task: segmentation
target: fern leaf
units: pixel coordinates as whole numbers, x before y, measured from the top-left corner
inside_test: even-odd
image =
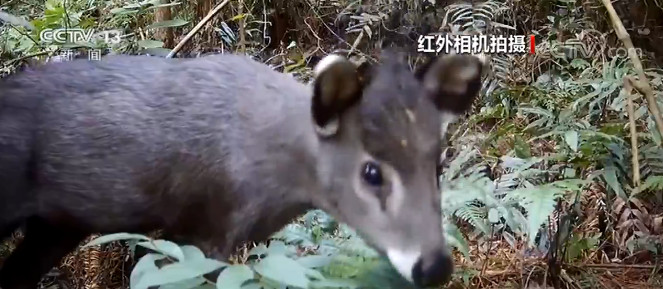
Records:
[[[489,227],[487,223],[487,214],[485,208],[479,208],[475,206],[464,206],[455,211],[455,215],[459,218],[469,223],[474,227],[478,229],[485,234],[489,234],[490,232]]]
[[[517,199],[519,204],[527,211],[527,215],[528,235],[529,239],[528,246],[534,245],[534,241],[541,225],[544,225],[547,221],[549,216],[554,210],[557,198],[561,197],[566,191],[571,190],[579,191],[586,181],[575,179],[570,179],[532,187],[516,189],[508,194],[508,197]]]

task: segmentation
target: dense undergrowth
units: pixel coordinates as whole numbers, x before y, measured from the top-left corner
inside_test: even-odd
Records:
[[[566,53],[539,53],[531,55],[493,55],[493,74],[487,77],[482,96],[473,113],[451,130],[445,170],[440,178],[445,235],[455,249],[458,268],[453,286],[469,288],[522,288],[545,281],[561,288],[599,288],[616,286],[602,281],[608,269],[595,264],[617,264],[613,269],[626,264],[641,264],[643,269],[627,283],[661,288],[659,263],[662,247],[663,219],[663,156],[662,139],[642,97],[634,97],[639,168],[633,169],[628,112],[628,98],[623,89],[623,76],[636,75],[628,59],[608,52],[607,32],[590,34],[597,20],[586,17],[585,5],[571,1],[552,1],[554,8],[545,15],[546,23],[530,32],[537,36],[537,51],[550,51],[551,47],[563,47]],[[408,288],[389,265],[348,228],[320,211],[312,211],[276,234],[270,242],[240,249],[232,261],[209,260],[195,247],[131,234],[116,234],[95,239],[93,245],[120,239],[130,240],[130,246],[143,246],[157,250],[139,260],[131,272],[128,284],[132,289],[159,285],[163,288],[347,288]],[[92,1],[49,1],[44,4],[2,6],[15,15],[26,15],[36,30],[30,31],[13,23],[1,26],[3,73],[10,73],[28,56],[53,54],[61,45],[42,46],[38,41],[40,29],[63,27],[100,28],[129,27],[129,36],[111,49],[118,53],[134,53],[140,50],[160,47],[162,43],[150,37],[150,29],[173,27],[187,31],[195,24],[185,16],[157,24],[150,22],[150,16],[161,1],[130,2],[97,4]],[[456,32],[473,30],[485,33],[513,34],[524,29],[516,25],[523,15],[511,15],[508,4],[526,8],[525,1],[495,1],[451,6],[442,10],[448,20],[442,28]],[[232,28],[243,19],[248,21],[243,31],[251,38],[261,30],[251,25],[259,16],[239,14],[214,28],[214,32],[229,46],[237,45],[238,31]],[[282,49],[296,51],[299,56],[285,65],[286,70],[307,74],[301,53],[318,44],[293,43]],[[349,32],[370,34],[384,17],[365,13],[356,16],[357,24]],[[663,72],[659,67],[646,70],[659,100],[663,90]],[[557,38],[561,34],[570,35],[572,42],[598,48],[585,55],[568,52],[578,47]],[[206,280],[202,275],[224,267],[217,280]],[[159,268],[154,261],[166,258],[173,263]],[[89,13],[100,9],[111,14],[96,15]],[[105,43],[97,42],[85,46],[106,47]],[[353,8],[352,2],[337,7]],[[559,8],[567,12],[561,17]]]

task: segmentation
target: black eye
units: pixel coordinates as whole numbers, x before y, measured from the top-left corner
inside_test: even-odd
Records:
[[[382,185],[383,181],[383,178],[379,167],[376,163],[372,162],[368,162],[364,164],[364,167],[361,173],[362,173],[362,178],[369,184],[373,186],[378,186]]]

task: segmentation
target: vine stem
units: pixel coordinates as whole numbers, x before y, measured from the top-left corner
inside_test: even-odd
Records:
[[[172,58],[177,52],[181,50],[184,45],[207,23],[211,20],[211,18],[217,14],[224,6],[230,2],[230,0],[225,0],[214,8],[208,12],[208,14],[188,33],[165,58]]]
[[[601,0],[608,12],[611,19],[612,25],[618,38],[623,42],[625,47],[627,48],[628,54],[638,75],[638,80],[632,80],[631,83],[634,88],[644,95],[647,102],[647,106],[651,114],[653,115],[659,134],[663,137],[663,121],[658,104],[654,95],[653,90],[644,71],[643,66],[639,58],[636,54],[636,51],[630,37],[621,20],[618,16],[610,0]]]
[[[629,77],[624,77],[624,90],[627,100],[627,108],[629,120],[630,133],[631,137],[632,160],[633,180],[633,184],[634,188],[638,188],[641,183],[638,155],[639,156],[638,150],[637,129],[635,119],[635,111],[632,96],[633,84],[634,80]]]

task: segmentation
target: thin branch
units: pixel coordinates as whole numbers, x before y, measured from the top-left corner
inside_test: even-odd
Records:
[[[633,269],[650,270],[658,268],[660,268],[660,266],[653,265],[639,264],[620,264],[610,263],[608,264],[584,264],[580,267],[591,268],[612,269]]]
[[[632,83],[636,81],[630,77],[626,76],[623,80],[624,92],[626,96],[627,100],[627,108],[629,120],[630,133],[631,139],[632,160],[633,180],[633,185],[636,189],[641,185],[640,168],[638,156],[639,156],[638,149],[637,131],[635,119],[635,111],[632,96],[633,87]]]
[[[243,0],[239,0],[239,9],[238,13],[241,17],[239,23],[239,33],[240,39],[239,43],[240,47],[240,50],[243,54],[246,50],[246,46],[245,33],[246,18],[244,14],[244,2]]]
[[[633,87],[646,97],[648,109],[653,116],[656,123],[656,126],[661,136],[663,136],[663,119],[652,89],[646,76],[641,62],[637,55],[633,44],[629,35],[617,14],[610,0],[601,0],[608,12],[610,16],[612,24],[618,37],[624,44],[627,49],[630,58],[639,77],[638,81],[632,81]]]
[[[201,21],[179,42],[176,46],[165,58],[172,58],[190,39],[194,35],[207,23],[211,20],[211,18],[217,14],[226,4],[230,2],[230,0],[224,0],[224,1],[211,10]]]

